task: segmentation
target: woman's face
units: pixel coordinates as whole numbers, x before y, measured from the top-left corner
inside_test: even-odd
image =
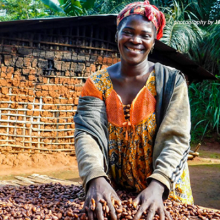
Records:
[[[148,55],[155,42],[155,29],[152,22],[148,21],[147,19],[140,15],[133,15],[128,17],[127,17],[125,21],[121,21],[123,22],[121,26],[116,35],[117,43],[118,41],[118,46],[121,57],[121,59],[128,63],[128,64],[135,65],[147,60]]]

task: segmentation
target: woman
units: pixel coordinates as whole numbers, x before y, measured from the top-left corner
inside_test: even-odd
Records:
[[[187,164],[187,155],[189,151],[190,127],[190,113],[186,82],[183,75],[178,71],[156,63],[148,62],[148,55],[154,48],[155,38],[160,39],[165,25],[164,15],[154,6],[145,1],[132,3],[125,7],[119,14],[117,18],[117,28],[116,39],[121,57],[121,62],[115,64],[104,70],[92,74],[85,84],[80,98],[77,113],[74,119],[76,128],[75,137],[75,144],[79,170],[86,192],[85,206],[89,206],[92,197],[97,203],[95,214],[98,219],[103,219],[100,201],[103,197],[107,202],[111,212],[111,219],[117,219],[111,201],[112,197],[119,200],[114,188],[126,188],[140,193],[133,202],[140,205],[139,210],[135,216],[135,220],[139,219],[144,211],[149,209],[148,219],[152,219],[156,211],[161,219],[165,219],[166,212],[163,205],[163,200],[168,198],[185,203],[193,203]],[[89,219],[94,219],[94,213],[89,208],[88,213]]]

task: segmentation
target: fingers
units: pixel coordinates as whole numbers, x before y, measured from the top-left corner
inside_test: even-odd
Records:
[[[102,205],[99,201],[96,206],[96,210],[94,211],[96,211],[96,215],[98,220],[104,220],[103,209],[102,210]]]
[[[164,212],[166,216],[168,219],[169,220],[173,220],[173,219],[168,211],[164,208]]]
[[[153,220],[155,213],[156,212],[154,204],[153,204],[149,207],[148,212],[148,214],[146,220]],[[159,220],[163,220],[165,219],[161,219]]]
[[[90,220],[94,220],[94,212],[91,208],[90,206],[87,211],[88,215],[88,219]]]
[[[111,217],[111,220],[116,220],[117,218],[114,206],[113,205],[115,201],[113,198],[112,202],[110,197],[109,196],[106,200],[108,205],[110,217]]]
[[[140,202],[140,197],[138,196],[133,200],[133,204],[134,208],[136,208]]]
[[[165,209],[163,208],[164,209],[160,208],[159,211],[160,220],[165,220]]]
[[[141,219],[142,214],[147,210],[149,206],[148,202],[143,202],[145,203],[142,203],[137,212],[135,216],[134,215],[134,220],[138,220]]]

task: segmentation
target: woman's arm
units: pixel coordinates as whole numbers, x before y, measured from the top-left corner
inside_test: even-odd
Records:
[[[112,220],[117,220],[115,210],[111,202],[112,197],[120,202],[120,200],[116,193],[109,183],[107,174],[108,170],[108,139],[107,118],[106,114],[105,105],[103,101],[98,98],[89,96],[84,97],[80,97],[79,102],[77,113],[74,118],[75,124],[75,142],[76,154],[78,163],[79,173],[83,181],[83,185],[86,192],[86,197],[84,205],[84,211],[88,213],[89,220],[92,220],[96,218],[100,220],[104,220],[104,217],[100,200],[102,199],[106,200],[108,206],[110,211],[110,215]],[[91,200],[95,201],[96,205],[95,207],[91,207]]]
[[[165,115],[161,124],[158,131],[155,142],[153,156],[153,165],[154,170],[152,175],[148,179],[149,183],[153,179],[157,180],[165,185],[164,200],[168,197],[170,190],[175,182],[181,174],[185,164],[187,161],[187,156],[190,148],[189,144],[190,140],[190,129],[191,125],[190,118],[190,109],[187,86],[185,80],[181,84],[174,88],[173,94]]]
[[[75,148],[77,160],[78,164],[79,174],[83,182],[83,186],[86,191],[87,189],[87,185],[89,181],[95,178],[103,176],[103,177],[108,178],[106,172],[105,174],[104,165],[104,159],[103,154],[99,146],[92,136],[85,132],[82,132],[76,136],[75,141]]]

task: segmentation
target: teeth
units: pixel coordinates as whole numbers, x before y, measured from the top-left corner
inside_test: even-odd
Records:
[[[128,48],[130,51],[141,52],[141,50],[140,49],[136,49],[128,47]]]

